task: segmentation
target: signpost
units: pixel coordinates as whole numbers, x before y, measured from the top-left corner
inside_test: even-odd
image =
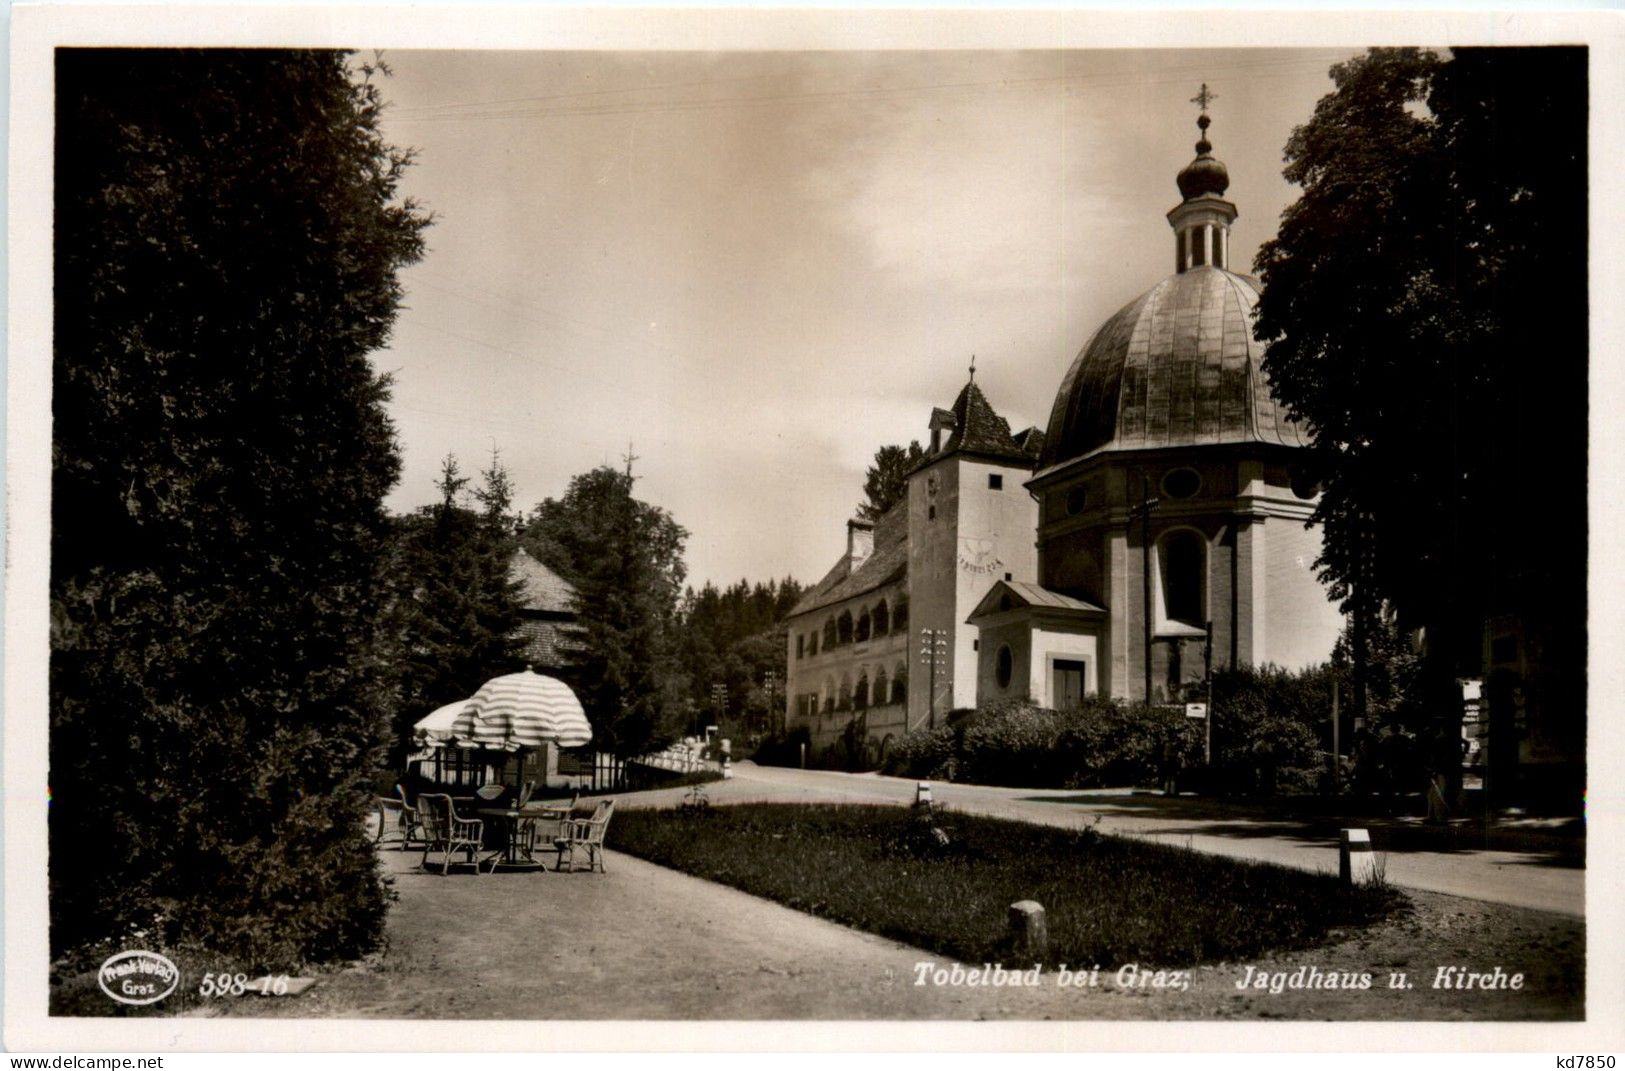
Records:
[[[938,666],[942,664],[945,669],[948,629],[921,629],[921,663],[928,667],[928,729],[935,729],[934,715],[937,686],[936,679]]]
[[[774,703],[776,687],[778,680],[776,671],[771,669],[766,672],[764,680],[764,686],[767,696],[766,732],[773,732],[775,728],[782,726],[784,715],[775,711]]]

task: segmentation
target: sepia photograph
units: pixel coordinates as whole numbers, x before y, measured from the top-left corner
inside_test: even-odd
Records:
[[[15,27],[7,556],[6,1048],[88,1050],[784,1047],[825,1022],[866,1024],[850,1048],[932,1047],[885,1031],[909,1024],[1406,1024],[1417,1046],[1598,1036],[1617,981],[1602,982],[1588,829],[1615,759],[1597,748],[1599,112],[1616,110],[1618,23],[1341,20],[1166,14],[419,13],[403,23],[271,8],[239,23],[166,16],[167,34],[37,10]],[[1067,1035],[988,1033],[984,1046],[1102,1047]]]

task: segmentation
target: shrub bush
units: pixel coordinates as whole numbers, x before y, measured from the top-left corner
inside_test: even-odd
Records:
[[[951,725],[910,733],[894,744],[882,771],[899,776],[1023,787],[1071,788],[1160,784],[1170,773],[1201,764],[1203,723],[1185,717],[1178,707],[1129,704],[1093,695],[1076,708],[1064,711],[1040,708],[1021,700],[1001,700],[971,713]],[[1274,666],[1217,671],[1213,679],[1213,770],[1209,777],[1214,790],[1236,794],[1290,794],[1314,792],[1326,788],[1330,742],[1331,666],[1321,665],[1293,673]]]
[[[1156,783],[1168,768],[1188,764],[1200,743],[1195,730],[1176,709],[1124,704],[1093,696],[1076,709],[1062,711],[1040,708],[1019,700],[1001,701],[987,706],[954,725],[911,733],[898,742],[885,763],[885,772],[920,778],[1026,787],[1089,787]]]
[[[1213,759],[1215,787],[1228,793],[1269,795],[1314,792],[1324,787],[1329,774],[1331,692],[1334,671],[1328,664],[1294,672],[1268,665],[1216,671],[1213,677]]]

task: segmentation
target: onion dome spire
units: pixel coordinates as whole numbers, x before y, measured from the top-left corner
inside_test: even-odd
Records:
[[[1200,133],[1196,148],[1198,156],[1176,176],[1182,199],[1166,216],[1176,235],[1175,272],[1183,273],[1193,268],[1208,266],[1224,269],[1229,268],[1229,230],[1238,214],[1236,206],[1223,197],[1230,181],[1225,164],[1213,158],[1207,131],[1211,121],[1207,113],[1207,105],[1217,98],[1204,83],[1192,101],[1202,108],[1197,123]]]
[[[1178,174],[1177,183],[1183,197],[1188,200],[1210,193],[1222,197],[1228,186],[1229,178],[1226,166],[1211,155],[1213,146],[1207,139],[1207,130],[1212,122],[1206,111],[1208,104],[1217,98],[1203,82],[1200,92],[1190,100],[1202,108],[1197,120],[1199,139],[1195,146],[1197,157]]]

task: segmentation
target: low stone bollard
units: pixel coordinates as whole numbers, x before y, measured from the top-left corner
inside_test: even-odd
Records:
[[[933,804],[931,785],[927,782],[921,781],[917,783],[915,805],[929,807]]]
[[[1369,884],[1376,880],[1377,860],[1372,848],[1369,833],[1366,829],[1341,829],[1339,874],[1343,885]]]
[[[1044,907],[1036,901],[1024,900],[1011,904],[1008,910],[1008,928],[1012,952],[1023,957],[1029,956],[1041,960],[1047,953],[1048,940],[1046,915]]]

